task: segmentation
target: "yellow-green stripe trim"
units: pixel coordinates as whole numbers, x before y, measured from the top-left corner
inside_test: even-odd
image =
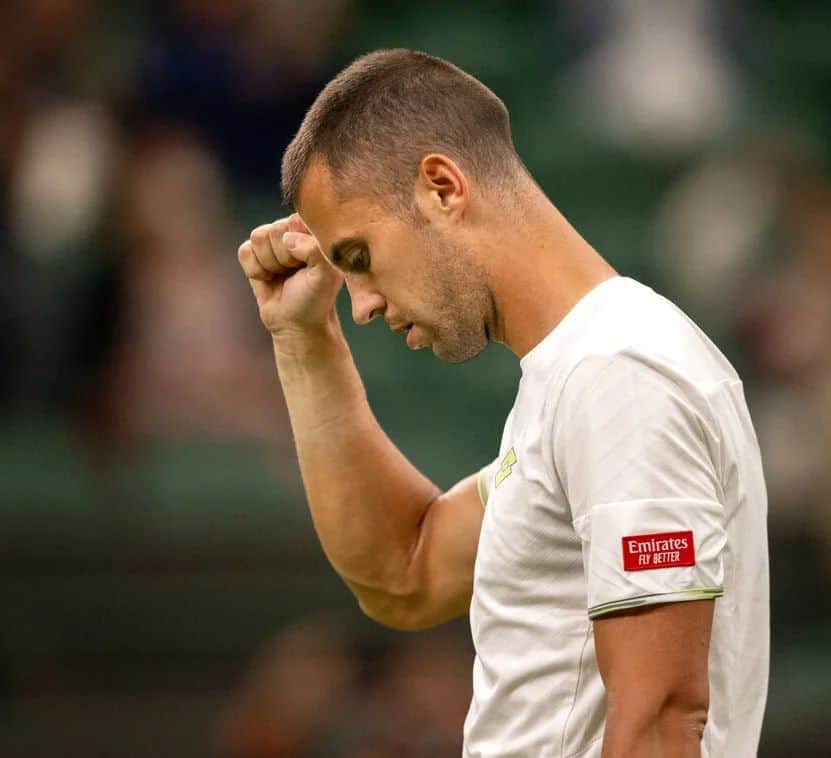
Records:
[[[477,489],[482,506],[484,508],[486,507],[488,498],[488,491],[484,481],[486,475],[487,469],[481,469],[477,477]]]
[[[605,614],[660,602],[677,602],[717,598],[723,595],[724,591],[722,587],[709,587],[707,588],[698,588],[662,593],[643,595],[619,601],[614,601],[594,606],[588,610],[589,619],[593,619]]]

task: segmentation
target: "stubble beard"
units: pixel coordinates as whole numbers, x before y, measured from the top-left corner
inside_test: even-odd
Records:
[[[469,250],[449,244],[446,240],[433,240],[431,246],[437,258],[433,270],[441,274],[434,279],[435,288],[431,298],[433,302],[432,351],[438,359],[448,363],[460,363],[470,360],[483,351],[489,345],[486,325],[493,301],[486,272]]]

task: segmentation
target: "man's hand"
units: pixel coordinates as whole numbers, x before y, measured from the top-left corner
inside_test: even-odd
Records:
[[[238,250],[238,260],[253,289],[263,324],[275,338],[281,333],[314,330],[333,318],[336,298],[344,276],[325,259],[315,239],[296,213],[289,217],[256,228]]]

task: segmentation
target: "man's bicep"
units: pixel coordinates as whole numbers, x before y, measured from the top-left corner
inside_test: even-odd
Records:
[[[638,730],[647,730],[658,721],[665,721],[695,730],[702,728],[708,707],[708,656],[715,600],[662,604],[621,612],[594,620],[595,647],[599,669],[608,695],[607,730],[605,740],[610,746],[623,745],[636,738]]]
[[[415,574],[415,583],[418,588],[418,626],[423,627],[436,625],[468,612],[472,591],[474,565],[483,515],[483,509],[478,475],[474,474],[465,478],[434,501],[426,512],[414,552],[411,566]]]

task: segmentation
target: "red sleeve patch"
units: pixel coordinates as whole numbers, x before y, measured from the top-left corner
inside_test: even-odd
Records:
[[[622,537],[623,567],[625,571],[636,571],[641,570],[695,565],[695,551],[692,531],[684,531],[628,536]]]

